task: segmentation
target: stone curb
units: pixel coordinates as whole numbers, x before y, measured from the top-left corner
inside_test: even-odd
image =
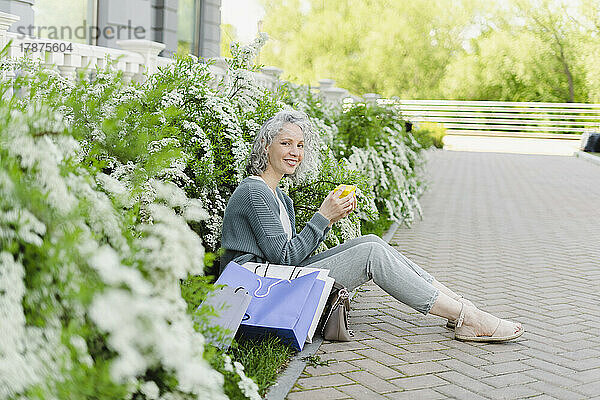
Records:
[[[579,151],[575,153],[575,156],[583,159],[590,162],[600,165],[600,156],[598,156],[592,155],[582,151]]]
[[[302,351],[297,354],[291,359],[289,364],[279,376],[275,384],[271,386],[265,396],[265,400],[285,400],[285,399],[304,370],[307,364],[306,360],[317,352],[323,341],[323,337],[315,335],[313,342],[305,345]],[[389,243],[399,226],[395,221],[381,239]],[[351,299],[356,295],[356,289],[350,295]]]
[[[396,222],[394,222],[385,234],[384,234],[382,238],[385,242],[389,243],[393,237],[396,231],[399,227],[400,225]]]
[[[315,335],[313,342],[304,346],[303,350],[293,357],[284,371],[279,376],[276,383],[270,388],[265,397],[266,400],[284,400],[305,368],[307,363],[306,359],[316,353],[323,341],[323,337]]]

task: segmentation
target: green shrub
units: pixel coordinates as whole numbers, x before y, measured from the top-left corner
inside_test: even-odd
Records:
[[[285,178],[281,186],[295,201],[298,229],[315,213],[328,192],[340,183],[357,185],[359,209],[333,227],[319,251],[360,235],[363,224],[387,218],[410,220],[413,210],[418,210],[420,147],[403,129],[403,121],[387,108],[360,105],[344,109],[328,105],[308,88],[286,85],[275,94],[258,86],[252,76],[254,56],[264,41],[262,37],[246,47],[233,46],[227,80],[215,85],[208,66],[193,57],[180,57],[141,84],[126,84],[110,63],[92,79],[69,80],[26,59],[16,63],[0,57],[0,96],[5,100],[0,105],[0,308],[7,311],[1,317],[0,362],[8,364],[16,375],[0,376],[0,398],[120,398],[151,399],[170,394],[183,398],[257,398],[273,380],[280,363],[290,353],[271,340],[257,347],[271,353],[268,371],[255,354],[256,346],[238,342],[228,355],[205,343],[204,335],[220,334],[202,324],[209,312],[197,307],[213,287],[211,274],[217,273],[222,217],[228,198],[245,175],[244,166],[254,135],[262,123],[287,104],[307,112],[321,136],[322,168],[310,179],[301,183]],[[6,79],[6,71],[20,70],[15,80]],[[245,374],[255,378],[259,387]]]
[[[105,173],[115,160],[124,161],[151,145],[151,138],[143,133],[152,119],[142,115],[134,124],[143,132],[134,140],[112,138],[117,126],[102,124],[96,134],[110,138],[96,162],[89,162],[96,147],[83,145],[75,139],[83,129],[67,118],[74,114],[63,109],[72,95],[85,86],[101,90],[106,83],[103,79],[89,84],[68,82],[49,71],[31,70],[13,82],[0,82],[0,94],[9,100],[0,103],[0,247],[0,307],[3,311],[1,324],[0,360],[14,372],[0,376],[0,397],[37,399],[56,398],[157,398],[159,394],[176,393],[183,398],[222,398],[222,376],[203,361],[204,337],[195,331],[180,296],[179,281],[190,273],[201,271],[204,249],[198,236],[191,231],[186,221],[197,220],[205,215],[197,201],[191,200],[176,186],[156,179],[151,173],[159,171],[168,165],[170,148],[159,156],[151,155],[130,166],[131,187],[148,187],[155,195],[142,206],[141,196],[133,197],[125,183]],[[64,104],[59,101],[58,89],[64,94]],[[6,96],[9,89],[15,90],[16,96]],[[126,110],[117,110],[115,115],[126,115]],[[89,107],[91,121],[97,118]],[[146,218],[141,217],[142,207],[146,212]],[[125,149],[124,141],[128,141],[130,149]]]
[[[431,122],[423,122],[413,127],[413,135],[415,138],[423,148],[428,148],[434,146],[437,148],[443,148],[443,138],[446,134],[446,130],[443,124]]]
[[[421,209],[418,199],[424,188],[420,174],[423,159],[420,155],[422,148],[412,135],[405,132],[404,122],[396,111],[391,107],[358,103],[350,105],[337,116],[336,121],[338,126],[339,146],[333,150],[340,156],[347,156],[350,168],[357,170],[367,177],[369,182],[376,183],[372,186],[376,207],[380,214],[394,221],[410,224],[417,215],[421,216]]]
[[[404,131],[404,122],[400,116],[394,109],[374,104],[357,103],[349,105],[343,112],[338,114],[336,120],[336,124],[338,128],[338,132],[336,144],[333,149],[338,157],[344,156],[347,157],[352,153],[351,149],[354,147],[359,148],[367,148],[376,146],[389,141],[389,129],[399,132]]]

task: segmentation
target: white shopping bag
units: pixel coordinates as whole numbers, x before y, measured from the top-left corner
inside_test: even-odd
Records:
[[[225,285],[209,293],[204,301],[199,305],[198,309],[209,306],[213,308],[217,315],[209,315],[203,323],[207,324],[207,327],[213,327],[217,326],[225,330],[214,337],[209,330],[205,335],[206,340],[219,348],[226,350],[229,348],[250,303],[252,297],[245,288],[241,287],[235,288]]]
[[[242,265],[242,266],[252,272],[261,276],[291,280],[317,271],[319,272],[317,279],[324,282],[324,287],[306,339],[306,343],[311,343],[318,324],[335,280],[328,276],[330,270],[308,267],[301,267],[263,263],[248,262]]]

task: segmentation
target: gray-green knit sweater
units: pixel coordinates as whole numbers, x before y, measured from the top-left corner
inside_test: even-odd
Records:
[[[262,262],[268,261],[275,264],[290,265],[297,265],[303,260],[312,254],[323,240],[328,230],[329,220],[319,213],[315,214],[300,233],[296,234],[295,223],[295,216],[292,199],[276,187],[276,193],[282,201],[290,218],[292,230],[292,238],[288,240],[279,216],[279,205],[272,192],[265,182],[250,178],[245,178],[236,189],[229,200],[224,214],[221,245],[226,250],[221,259],[221,266],[222,270],[231,260],[241,264],[249,261]]]

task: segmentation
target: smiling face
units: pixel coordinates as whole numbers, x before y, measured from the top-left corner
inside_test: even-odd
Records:
[[[268,164],[265,172],[271,175],[280,177],[279,179],[285,175],[293,174],[304,157],[304,136],[300,127],[291,123],[287,123],[282,128],[278,134],[276,135],[268,149]]]

